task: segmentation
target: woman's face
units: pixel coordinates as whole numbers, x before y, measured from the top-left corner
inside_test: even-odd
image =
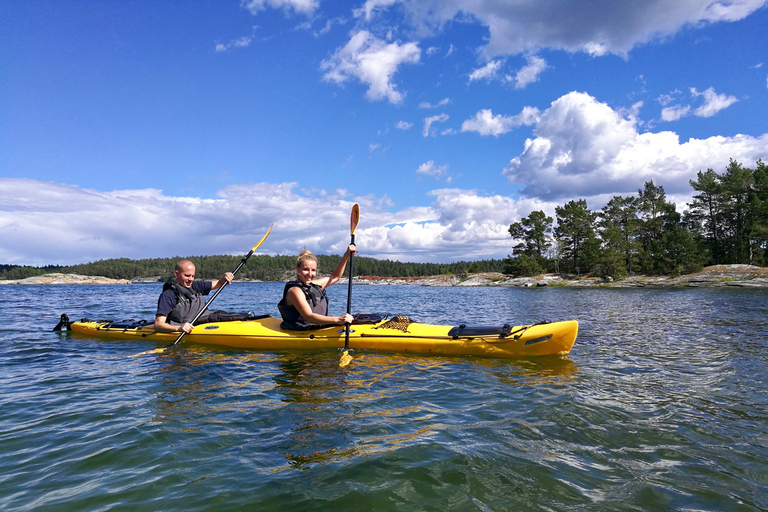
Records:
[[[317,262],[312,260],[305,260],[297,266],[297,276],[299,281],[303,284],[308,284],[312,282],[316,275],[317,271]]]

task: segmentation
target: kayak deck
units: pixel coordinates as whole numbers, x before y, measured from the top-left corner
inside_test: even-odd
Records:
[[[403,316],[382,318],[370,323],[352,324],[348,348],[410,353],[468,355],[507,358],[567,354],[574,344],[578,330],[578,322],[574,320],[518,326],[484,327],[433,325],[414,322]],[[260,350],[345,348],[345,326],[331,326],[309,331],[288,331],[280,328],[281,319],[267,316],[251,320],[211,323],[196,325],[191,332],[183,337],[183,342]],[[171,344],[178,338],[178,333],[156,333],[151,322],[139,321],[112,322],[83,320],[67,324],[69,329],[78,334],[110,339],[130,340],[143,339]]]

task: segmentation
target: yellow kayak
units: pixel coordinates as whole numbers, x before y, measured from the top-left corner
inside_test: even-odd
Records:
[[[371,315],[366,323],[352,323],[348,348],[394,352],[407,352],[423,354],[465,355],[507,358],[568,354],[577,338],[578,322],[574,320],[518,326],[484,327],[433,325],[414,322],[404,315],[387,318]],[[267,316],[250,320],[208,323],[195,326],[190,334],[184,336],[182,341],[211,345],[260,350],[309,349],[332,349],[345,348],[345,326],[331,326],[309,331],[288,331],[280,328],[281,319]],[[120,322],[82,320],[71,322],[62,314],[62,321],[55,329],[65,328],[79,334],[94,337],[125,340],[143,339],[170,344],[178,338],[178,333],[156,333],[151,322],[124,321]]]

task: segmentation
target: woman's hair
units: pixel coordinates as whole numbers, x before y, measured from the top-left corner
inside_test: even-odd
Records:
[[[296,268],[299,268],[303,262],[308,261],[313,261],[317,264],[317,259],[315,255],[311,252],[305,249],[299,255],[296,262]]]

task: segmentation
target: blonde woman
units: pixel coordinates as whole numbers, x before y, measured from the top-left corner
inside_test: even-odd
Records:
[[[329,304],[325,289],[338,281],[344,273],[345,268],[351,254],[356,253],[355,244],[350,244],[340,262],[330,276],[316,279],[317,269],[317,258],[309,251],[305,250],[298,256],[296,264],[296,280],[286,283],[282,298],[278,305],[283,321],[280,328],[290,330],[309,330],[328,325],[344,325],[353,321],[352,315],[346,314],[339,316],[328,316]]]

